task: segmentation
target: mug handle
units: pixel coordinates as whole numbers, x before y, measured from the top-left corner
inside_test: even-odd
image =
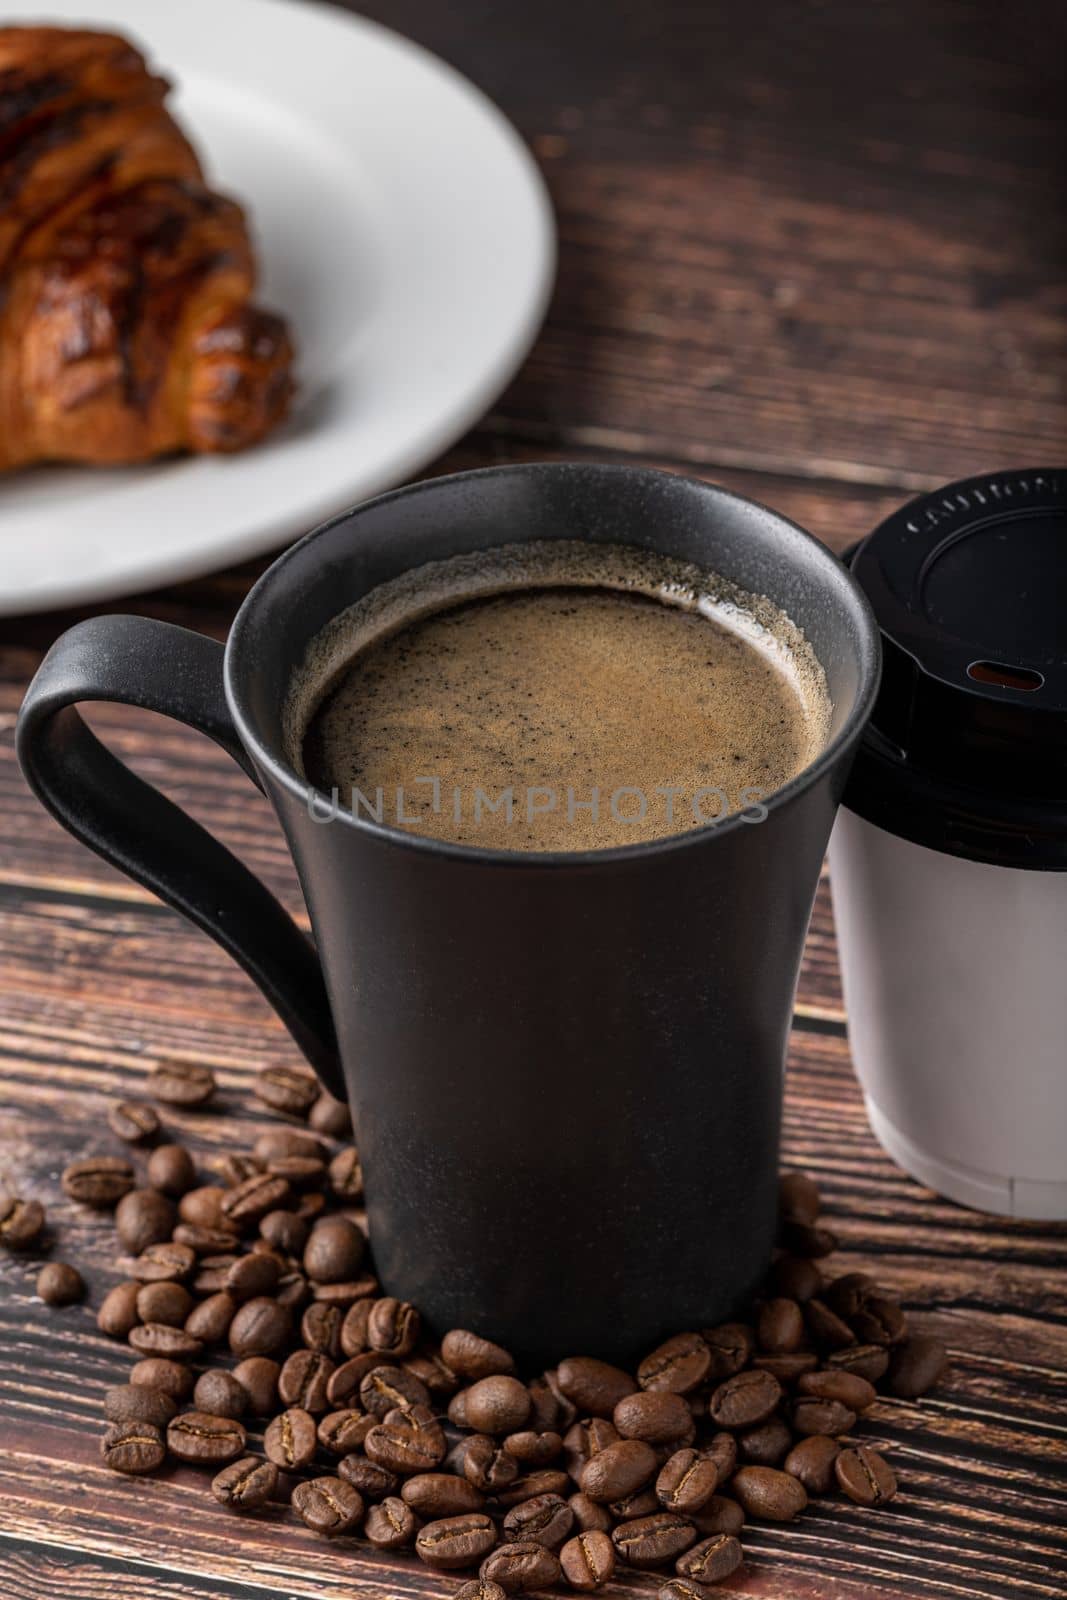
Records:
[[[256,982],[332,1095],[345,1098],[335,1033],[321,966],[312,944],[265,886],[205,829],[133,772],[97,739],[74,708],[81,701],[110,701],[160,712],[202,732],[223,748],[260,789],[260,780],[238,736],[226,702],[223,685],[224,646],[205,635],[151,618],[112,615],[88,619],[74,626],[53,644],[29,687],[17,719],[16,748],[27,783],[49,811],[78,839],[185,915],[220,944]]]

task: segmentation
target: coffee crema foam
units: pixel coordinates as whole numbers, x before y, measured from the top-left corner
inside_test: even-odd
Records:
[[[284,713],[286,755],[297,771],[325,797],[316,812],[325,821],[340,808],[412,832],[466,844],[524,851],[573,851],[615,847],[688,831],[739,811],[757,821],[762,801],[806,767],[827,743],[831,708],[824,673],[807,639],[780,607],[698,567],[638,548],[562,540],[509,545],[426,564],[378,587],[337,616],[314,640],[290,687]]]

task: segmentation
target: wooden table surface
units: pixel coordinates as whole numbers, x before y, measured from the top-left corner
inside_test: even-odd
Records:
[[[561,279],[545,329],[524,371],[480,426],[432,471],[517,459],[593,457],[654,462],[715,479],[780,508],[841,550],[912,492],[981,470],[1064,459],[1063,6],[1019,0],[1010,8],[956,0],[745,5],[689,0],[511,6],[496,0],[379,0],[364,8],[455,61],[507,108],[541,160],[560,217]],[[900,1174],[871,1139],[850,1068],[826,885],[809,936],[790,1051],[784,1158],[821,1176],[847,1265],[873,1268],[953,1350],[949,1379],[925,1402],[878,1404],[862,1431],[884,1443],[903,1481],[899,1501],[876,1515],[822,1501],[792,1527],[746,1530],[746,1566],[721,1592],[800,1600],[863,1600],[876,1595],[1040,1598],[1066,1593],[1067,1233],[979,1216],[942,1201]],[[58,1255],[86,1265],[93,1307],[115,1277],[106,1229],[61,1196],[58,1173],[77,1152],[113,1148],[102,1119],[108,1098],[138,1092],[148,1064],[167,1051],[210,1062],[222,1085],[223,1111],[167,1118],[205,1161],[228,1138],[249,1142],[266,1123],[249,1094],[257,1065],[293,1059],[293,1047],[254,989],[216,948],[64,835],[31,800],[12,758],[14,714],[42,651],[73,614],[3,624],[0,657],[0,1024],[3,1167],[10,1181],[48,1205]],[[449,1595],[456,1583],[352,1541],[322,1544],[288,1516],[240,1522],[215,1505],[190,1469],[142,1482],[107,1473],[97,1458],[102,1392],[128,1369],[127,1353],[98,1335],[89,1308],[50,1311],[33,1298],[34,1259],[0,1260],[0,1595],[5,1600],[242,1600]],[[101,711],[95,721],[138,768],[204,817],[301,913],[296,879],[266,807],[216,749],[148,715]],[[221,635],[257,568],[244,568],[122,604]],[[609,1592],[654,1595],[654,1581],[629,1576]]]

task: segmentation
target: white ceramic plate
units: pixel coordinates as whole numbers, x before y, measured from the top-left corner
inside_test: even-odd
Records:
[[[173,108],[196,142],[211,180],[246,204],[258,246],[263,300],[289,318],[299,349],[300,400],[290,421],[253,451],[229,457],[174,459],[138,468],[50,467],[0,475],[0,612],[11,614],[109,597],[192,576],[250,557],[301,534],[331,513],[405,479],[458,438],[490,405],[523,360],[543,317],[554,273],[555,247],[551,211],[539,173],[516,133],[491,103],[463,77],[419,47],[364,19],[301,0],[9,0],[9,20],[77,22],[126,32],[177,86]]]

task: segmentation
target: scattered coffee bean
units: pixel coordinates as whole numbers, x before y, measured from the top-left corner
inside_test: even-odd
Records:
[[[531,1404],[528,1391],[518,1379],[503,1374],[477,1380],[465,1393],[465,1412],[468,1426],[478,1432],[497,1435],[511,1433],[522,1427],[529,1418]]]
[[[193,1376],[189,1369],[178,1361],[163,1357],[150,1356],[135,1363],[129,1374],[129,1384],[157,1389],[180,1403],[191,1394],[193,1386]]]
[[[803,1396],[794,1402],[790,1413],[793,1430],[802,1436],[810,1436],[822,1434],[837,1435],[849,1432],[855,1424],[856,1414],[838,1401]]]
[[[97,1210],[110,1210],[135,1187],[134,1168],[123,1157],[97,1156],[79,1160],[68,1165],[62,1173],[61,1182],[64,1192],[73,1200]]]
[[[736,1572],[742,1561],[742,1547],[735,1535],[722,1533],[705,1538],[677,1559],[676,1570],[679,1576],[698,1583],[711,1584],[719,1583]]]
[[[276,1492],[278,1484],[278,1469],[273,1463],[249,1456],[240,1459],[223,1468],[212,1481],[211,1492],[218,1502],[234,1510],[245,1512],[259,1509],[269,1502]]]
[[[383,1501],[388,1497],[396,1495],[400,1487],[400,1478],[355,1452],[344,1457],[337,1466],[338,1474],[360,1491],[366,1501]],[[420,1479],[414,1478],[406,1481],[416,1484]]]
[[[380,1364],[380,1357],[377,1352],[366,1352],[338,1365],[328,1382],[327,1397],[331,1405],[336,1407],[352,1403],[359,1396],[363,1378]]]
[[[838,1402],[857,1414],[865,1410],[878,1398],[872,1384],[858,1374],[838,1369],[824,1369],[801,1375],[797,1382],[798,1394]]]
[[[342,1101],[336,1099],[326,1091],[320,1092],[311,1108],[308,1118],[310,1126],[327,1137],[335,1139],[343,1139],[351,1136],[352,1130],[351,1114],[347,1105]]]
[[[57,1261],[48,1263],[41,1268],[36,1280],[36,1293],[45,1303],[56,1307],[67,1306],[83,1299],[86,1291],[84,1280],[76,1268],[66,1263]]]
[[[790,1449],[793,1439],[790,1428],[780,1416],[772,1416],[763,1423],[742,1431],[738,1436],[739,1459],[747,1463],[771,1466],[778,1465]]]
[[[595,1502],[582,1492],[569,1495],[568,1502],[574,1517],[574,1526],[578,1532],[609,1532],[613,1524],[609,1509]]]
[[[404,1548],[411,1545],[419,1528],[418,1519],[408,1506],[396,1496],[389,1495],[378,1504],[372,1505],[367,1512],[363,1532],[368,1542],[378,1549],[391,1550]]]
[[[709,1350],[711,1361],[708,1376],[709,1380],[719,1383],[741,1372],[753,1354],[754,1338],[752,1331],[742,1323],[729,1323],[703,1330],[702,1336]]]
[[[110,1106],[107,1113],[107,1120],[112,1132],[126,1143],[141,1144],[150,1142],[158,1136],[160,1129],[160,1120],[154,1107],[144,1102],[132,1101],[123,1101]]]
[[[711,1351],[698,1333],[683,1333],[665,1342],[642,1361],[637,1372],[638,1383],[643,1390],[664,1390],[679,1394],[688,1394],[703,1382],[711,1368]]]
[[[277,1381],[280,1371],[279,1363],[262,1356],[252,1356],[238,1363],[233,1370],[233,1375],[241,1384],[248,1396],[248,1412],[253,1417],[270,1416],[277,1408]]]
[[[408,1303],[392,1297],[384,1297],[374,1301],[368,1314],[367,1336],[370,1347],[399,1361],[414,1352],[421,1330],[421,1319],[417,1310]]]
[[[429,1407],[430,1394],[419,1380],[403,1369],[392,1365],[380,1364],[367,1371],[359,1386],[360,1401],[364,1409],[378,1418],[383,1418],[394,1410],[405,1410],[414,1407]]]
[[[506,1600],[506,1592],[496,1583],[478,1578],[465,1583],[455,1593],[453,1600]]]
[[[178,1212],[183,1221],[198,1227],[234,1231],[229,1227],[221,1207],[228,1190],[216,1185],[203,1185],[184,1194],[178,1202]]]
[[[239,1380],[231,1373],[222,1369],[209,1369],[198,1378],[193,1391],[194,1406],[199,1411],[222,1417],[235,1418],[242,1416],[248,1408],[248,1396]]]
[[[270,1294],[277,1288],[280,1276],[278,1262],[273,1256],[261,1253],[250,1253],[236,1259],[226,1272],[225,1287],[227,1292],[240,1301]]]
[[[720,1486],[731,1476],[736,1467],[738,1454],[736,1440],[732,1434],[722,1431],[716,1433],[704,1447],[702,1454],[716,1465]]]
[[[866,1298],[858,1311],[848,1320],[858,1342],[882,1345],[893,1345],[905,1337],[907,1329],[906,1318],[900,1306],[888,1296],[873,1294]]]
[[[508,1542],[536,1541],[553,1550],[558,1550],[571,1533],[574,1520],[573,1511],[559,1494],[541,1494],[521,1502],[509,1510],[503,1521],[502,1532]]]
[[[364,1506],[361,1495],[348,1483],[337,1477],[326,1476],[299,1483],[293,1491],[292,1504],[306,1525],[316,1532],[328,1536],[349,1532],[357,1526],[363,1515]]]
[[[306,1117],[319,1094],[318,1083],[312,1074],[281,1064],[260,1069],[254,1084],[254,1093],[265,1104],[277,1111],[297,1117]]]
[[[701,1509],[688,1514],[699,1534],[706,1536],[719,1533],[739,1534],[744,1524],[744,1514],[739,1504],[728,1496],[714,1495]]]
[[[612,1578],[616,1564],[615,1548],[607,1532],[587,1529],[567,1541],[559,1552],[560,1566],[570,1587],[580,1592],[592,1592],[602,1587]]]
[[[140,1320],[137,1308],[137,1302],[142,1286],[135,1281],[127,1281],[114,1286],[105,1297],[97,1314],[97,1325],[100,1331],[112,1337],[125,1338]]]
[[[307,1240],[309,1228],[305,1220],[286,1210],[275,1210],[267,1213],[259,1220],[259,1231],[263,1239],[276,1249],[288,1255],[301,1256]]]
[[[581,1414],[610,1418],[619,1402],[636,1391],[637,1385],[632,1377],[620,1369],[597,1359],[586,1357],[572,1357],[562,1361],[557,1369],[557,1381],[562,1394],[575,1405]]]
[[[707,1600],[707,1590],[699,1584],[683,1578],[675,1577],[660,1587],[657,1592],[657,1600]]]
[[[789,1172],[781,1175],[779,1182],[779,1212],[782,1217],[809,1225],[815,1225],[821,1211],[821,1198],[817,1184],[806,1174],[798,1172]]]
[[[841,1448],[837,1440],[823,1435],[814,1435],[802,1440],[791,1449],[782,1464],[783,1470],[800,1481],[809,1495],[824,1495],[829,1493],[835,1482],[834,1464]]]
[[[317,1431],[314,1419],[304,1409],[291,1407],[272,1420],[264,1432],[264,1450],[268,1459],[283,1470],[299,1470],[313,1459],[317,1445]]]
[[[105,1415],[110,1423],[144,1422],[163,1430],[177,1413],[177,1402],[163,1390],[130,1383],[112,1387],[106,1391],[104,1405]]]
[[[239,1258],[235,1253],[230,1252],[222,1255],[201,1257],[192,1282],[193,1293],[197,1295],[210,1295],[224,1290],[230,1270]]]
[[[503,1446],[505,1451],[524,1466],[533,1467],[547,1466],[558,1458],[562,1449],[562,1441],[559,1434],[551,1431],[539,1433],[531,1430],[523,1430],[505,1437]]]
[[[328,1168],[328,1179],[331,1190],[335,1197],[343,1202],[354,1203],[361,1199],[363,1194],[363,1173],[357,1150],[353,1147],[349,1147],[337,1153],[330,1162]]]
[[[400,1492],[402,1500],[420,1517],[426,1520],[449,1518],[483,1510],[485,1497],[467,1478],[444,1472],[429,1472],[406,1479]]]
[[[367,1434],[364,1444],[365,1454],[372,1460],[403,1477],[437,1468],[444,1459],[447,1449],[445,1437],[440,1426],[427,1408],[414,1407],[406,1410],[394,1410]]]
[[[475,1566],[494,1548],[497,1539],[496,1530],[491,1518],[482,1513],[468,1513],[460,1516],[448,1517],[425,1524],[417,1533],[415,1544],[416,1553],[424,1563],[436,1570],[455,1570]]]
[[[777,1294],[803,1304],[819,1295],[824,1286],[823,1275],[814,1260],[789,1256],[781,1256],[772,1269],[772,1282]]]
[[[290,1194],[290,1186],[285,1179],[263,1172],[256,1172],[235,1187],[224,1192],[220,1205],[222,1215],[233,1226],[243,1228],[258,1224],[263,1217],[285,1203]]]
[[[775,1355],[759,1354],[752,1358],[753,1367],[770,1373],[783,1385],[792,1383],[803,1373],[815,1370],[819,1365],[819,1358],[813,1351],[799,1351]]]
[[[653,1445],[667,1444],[676,1445],[689,1443],[695,1432],[692,1416],[684,1398],[680,1395],[666,1390],[635,1392],[618,1402],[613,1412],[613,1423],[622,1437],[642,1440]]]
[[[487,1435],[472,1435],[462,1441],[461,1468],[463,1475],[483,1493],[498,1495],[520,1479],[519,1466],[515,1459],[500,1445],[499,1441]]]
[[[637,1440],[620,1440],[593,1455],[582,1470],[579,1482],[582,1492],[598,1503],[610,1503],[635,1492],[649,1482],[659,1465],[658,1458],[649,1444]]]
[[[185,1330],[206,1344],[216,1344],[224,1340],[237,1309],[237,1302],[233,1296],[223,1291],[218,1291],[201,1301],[190,1310],[184,1321]]]
[[[804,1340],[805,1328],[804,1318],[800,1305],[794,1300],[780,1297],[766,1301],[760,1306],[757,1314],[756,1335],[760,1349],[771,1354],[791,1353],[796,1351]]]
[[[308,1278],[316,1282],[329,1283],[354,1278],[364,1258],[366,1241],[362,1231],[346,1217],[336,1215],[325,1219],[312,1227],[303,1255],[303,1269]]]
[[[173,1326],[185,1326],[193,1308],[193,1299],[181,1283],[167,1281],[145,1283],[140,1287],[137,1299],[137,1311],[140,1322],[168,1323]],[[196,1330],[186,1328],[197,1336]]]
[[[757,1369],[751,1369],[739,1373],[722,1383],[713,1393],[709,1402],[709,1416],[718,1427],[733,1429],[748,1428],[764,1421],[772,1414],[782,1397],[781,1385],[771,1374]]]
[[[893,1499],[897,1491],[897,1480],[891,1467],[878,1452],[866,1446],[842,1449],[834,1463],[835,1475],[839,1486],[851,1500],[862,1506],[873,1507]]]
[[[889,1356],[887,1386],[890,1393],[898,1398],[913,1399],[922,1395],[937,1384],[943,1375],[948,1361],[948,1351],[941,1341],[930,1336],[916,1335],[905,1339],[894,1347]]]
[[[731,1490],[747,1516],[757,1519],[778,1522],[792,1521],[807,1505],[807,1494],[802,1484],[787,1473],[778,1469],[755,1465],[747,1465],[738,1469],[731,1482]]]
[[[175,1198],[179,1197],[196,1186],[196,1173],[192,1158],[184,1146],[177,1144],[162,1144],[152,1151],[147,1164],[147,1176],[151,1186]]]
[[[165,1460],[166,1450],[160,1429],[145,1421],[115,1422],[108,1427],[101,1443],[101,1455],[106,1465],[113,1470],[132,1475],[142,1475],[157,1470]]]
[[[685,1515],[699,1509],[711,1499],[720,1481],[720,1475],[716,1462],[689,1446],[674,1453],[662,1467],[656,1480],[655,1490],[657,1497],[664,1508]]]
[[[507,1596],[549,1588],[558,1583],[562,1575],[560,1561],[554,1553],[533,1541],[522,1541],[500,1545],[485,1558],[479,1570],[481,1579],[500,1587]]]
[[[361,1274],[358,1278],[326,1283],[321,1281],[313,1283],[311,1287],[315,1300],[336,1305],[341,1309],[347,1310],[356,1301],[367,1298],[372,1302],[380,1293],[380,1285],[377,1279],[369,1274]]]
[[[180,1460],[189,1464],[221,1464],[233,1460],[243,1452],[246,1446],[245,1428],[235,1419],[194,1410],[178,1415],[168,1424],[166,1438],[168,1451]]]
[[[641,1569],[653,1568],[673,1561],[692,1545],[696,1537],[695,1529],[689,1521],[673,1513],[661,1510],[650,1515],[618,1524],[611,1536],[618,1556],[631,1566]]]
[[[116,1233],[123,1248],[129,1254],[137,1256],[150,1247],[170,1240],[175,1224],[175,1209],[172,1201],[154,1189],[133,1188],[119,1201],[115,1214]]]
[[[292,1334],[292,1319],[288,1310],[270,1298],[258,1297],[241,1304],[229,1327],[229,1345],[233,1353],[240,1358],[259,1355],[271,1356],[283,1349]]]
[[[141,1354],[180,1360],[193,1359],[202,1352],[202,1342],[184,1329],[161,1323],[149,1323],[133,1327],[128,1334],[128,1343]]]
[[[135,1278],[142,1283],[177,1281],[189,1276],[197,1264],[196,1254],[190,1247],[169,1240],[147,1246],[135,1260],[132,1271]]]
[[[206,1103],[215,1092],[216,1082],[212,1071],[198,1062],[178,1060],[161,1060],[149,1073],[146,1083],[146,1090],[152,1098],[167,1104],[185,1107],[194,1107]]]
[[[363,1444],[367,1434],[376,1423],[376,1419],[355,1408],[345,1408],[330,1412],[319,1421],[317,1432],[320,1445],[331,1453],[340,1456],[344,1456],[357,1449]]]
[[[614,1522],[624,1522],[646,1517],[659,1512],[662,1508],[654,1489],[649,1487],[620,1500],[611,1502],[608,1507]]]
[[[514,1374],[514,1362],[509,1353],[499,1346],[467,1330],[455,1329],[445,1334],[441,1344],[441,1360],[458,1376],[473,1382],[488,1377]]]
[[[278,1382],[279,1395],[284,1405],[300,1407],[314,1415],[326,1412],[328,1404],[328,1383],[335,1369],[328,1357],[314,1350],[300,1349],[289,1356],[282,1366]]]

